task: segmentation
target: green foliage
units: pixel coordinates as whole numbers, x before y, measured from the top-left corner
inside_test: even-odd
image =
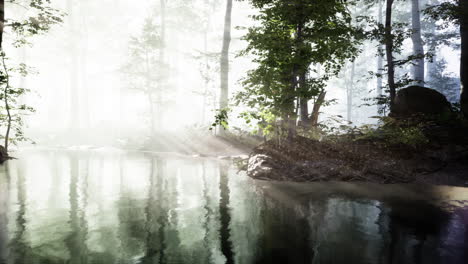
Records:
[[[351,24],[351,17],[348,10],[349,2],[345,1],[315,0],[311,1],[301,0],[288,1],[270,0],[250,0],[251,5],[259,9],[259,14],[252,17],[258,24],[250,28],[244,38],[248,43],[248,47],[239,55],[253,55],[257,67],[249,71],[246,77],[242,82],[244,89],[235,96],[235,103],[248,106],[252,111],[243,115],[247,121],[253,118],[258,120],[260,124],[266,122],[265,113],[273,116],[272,120],[286,116],[293,118],[296,109],[295,102],[300,98],[312,99],[320,94],[325,88],[328,80],[339,73],[346,60],[354,59],[358,51],[357,45],[363,37],[362,32]],[[266,130],[271,131],[267,125]],[[250,114],[256,112],[261,114]]]
[[[129,46],[129,55],[127,63],[122,68],[122,72],[126,75],[126,79],[131,89],[141,90],[142,91],[149,94],[154,93],[158,87],[157,84],[165,74],[162,71],[161,62],[157,52],[161,49],[161,39],[158,28],[152,18],[146,18],[142,30],[139,36],[135,36],[130,39]]]
[[[460,95],[460,79],[451,73],[446,73],[447,63],[445,59],[441,58],[435,62],[433,68],[430,68],[429,75],[430,73],[431,78],[428,82],[427,85],[445,95],[450,102],[458,102]]]
[[[430,142],[429,141],[422,131],[420,127],[399,127],[389,131],[387,141],[392,145],[400,145],[400,144],[409,146],[415,148],[422,146]]]
[[[462,10],[458,2],[462,1],[464,0],[448,0],[448,1],[433,5],[430,6],[424,10],[424,14],[428,16],[434,20],[442,20],[444,23],[440,26],[445,27],[450,27],[451,23],[459,24],[459,20],[461,16],[466,16],[468,12],[467,10]]]
[[[221,127],[227,130],[229,128],[228,117],[228,113],[232,110],[228,108],[222,108],[224,109],[219,109],[218,108],[217,113],[215,116],[215,120],[212,125],[211,124],[210,130],[217,127]]]
[[[0,69],[0,99],[2,103],[0,106],[0,125],[6,128],[5,134],[1,136],[5,142],[5,147],[8,151],[8,143],[16,144],[20,142],[30,140],[24,135],[23,128],[24,124],[23,117],[35,111],[32,107],[21,103],[20,98],[31,90],[21,87],[15,87],[11,85],[10,79],[16,76],[20,76],[25,77],[33,71],[23,63],[13,66],[9,66],[9,60],[3,48],[0,52],[0,60],[1,64]],[[21,45],[28,44],[28,37],[45,33],[55,24],[61,23],[64,14],[58,10],[51,7],[51,0],[31,0],[23,1],[11,0],[7,3],[20,5],[27,10],[27,15],[20,20],[16,20],[10,19],[5,21],[4,36],[12,37],[8,41],[15,47],[20,47]],[[11,29],[11,33],[7,31]]]
[[[334,116],[322,124],[322,132],[321,137],[325,138],[328,141],[338,141],[342,140],[351,141],[366,141],[384,147],[408,147],[412,149],[417,149],[428,145],[430,142],[428,138],[424,132],[426,128],[431,127],[435,123],[429,119],[425,120],[424,117],[417,117],[414,119],[408,119],[402,120],[389,117],[383,117],[379,116],[373,117],[379,120],[378,124],[365,124],[360,126],[356,126],[346,121],[340,116]]]
[[[354,129],[354,131],[350,134],[354,135],[354,140],[368,140],[382,143],[386,146],[390,147],[395,146],[406,146],[415,149],[422,147],[428,144],[429,140],[424,133],[424,128],[430,124],[424,121],[414,122],[414,120],[400,120],[389,117],[377,117],[380,121],[380,125],[365,125]]]
[[[417,54],[403,55],[405,40],[409,39],[413,32],[409,23],[403,22],[391,22],[391,32],[390,36],[393,46],[392,52],[395,75],[395,89],[397,90],[408,86],[409,85],[414,84],[415,80],[412,79],[407,69],[408,66],[414,64],[415,61],[422,59],[426,59],[430,60],[433,56],[434,51],[430,50],[424,54]],[[388,36],[385,33],[385,24],[381,23],[371,16],[366,15],[358,16],[358,20],[366,25],[366,29],[365,34],[367,39],[377,41],[377,45],[376,49],[379,53],[376,55],[386,58],[385,48],[381,48],[387,45]],[[379,110],[381,114],[390,108],[390,99],[388,94],[390,90],[388,83],[383,86],[386,92],[384,95],[364,100],[370,102],[365,105],[378,105],[382,106]],[[372,76],[382,78],[388,73],[388,65],[385,63],[381,74],[371,71],[368,73]],[[397,8],[402,6],[403,2],[397,6],[393,5],[394,12],[393,17],[408,14],[407,10],[397,12]],[[399,18],[404,21],[409,20],[409,18]],[[373,4],[373,0],[368,1],[368,3]]]
[[[21,6],[23,8],[27,9],[27,16],[17,20],[9,19],[5,21],[5,30],[11,29],[13,34],[12,43],[15,47],[18,47],[25,44],[29,44],[28,38],[35,35],[39,35],[48,32],[53,25],[62,23],[65,14],[59,10],[51,6],[51,0],[10,0],[8,3]]]
[[[36,111],[33,107],[26,105],[20,102],[20,98],[31,90],[20,87],[14,87],[10,86],[10,78],[17,76],[25,77],[34,71],[22,63],[13,67],[6,66],[8,59],[3,51],[0,54],[0,61],[2,65],[0,69],[0,85],[2,92],[0,95],[0,100],[5,103],[0,106],[0,127],[7,127],[11,122],[11,130],[8,141],[15,145],[20,142],[31,141],[24,135],[23,128],[24,124],[23,117]],[[6,101],[8,104],[8,109],[10,113],[10,117],[8,115]],[[0,136],[0,138],[5,139],[5,136]]]

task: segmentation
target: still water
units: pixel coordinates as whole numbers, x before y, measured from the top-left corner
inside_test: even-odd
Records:
[[[232,164],[208,159],[194,159],[171,155],[111,151],[31,150],[17,154],[20,159],[11,161],[0,168],[0,263],[34,264],[39,263],[94,263],[98,264],[121,263],[311,263],[468,263],[468,209],[462,206],[446,210],[416,204],[398,205],[411,213],[401,213],[394,204],[372,199],[334,195],[328,195],[296,204],[281,201],[265,193],[256,182],[239,173]]]

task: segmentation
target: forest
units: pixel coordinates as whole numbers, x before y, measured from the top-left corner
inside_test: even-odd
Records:
[[[21,263],[406,263],[468,263],[468,39],[468,0],[14,0],[0,0],[0,264]]]

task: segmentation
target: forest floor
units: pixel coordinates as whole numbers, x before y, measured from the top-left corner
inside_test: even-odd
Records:
[[[468,186],[468,130],[458,130],[453,136],[453,128],[441,129],[444,136],[440,136],[440,128],[437,136],[429,137],[426,143],[416,147],[403,144],[389,144],[385,138],[369,138],[360,140],[348,135],[337,136],[320,141],[298,136],[291,142],[286,142],[280,145],[273,141],[269,141],[260,145],[253,150],[248,160],[247,169],[248,175],[256,179],[300,182],[335,181],[381,183],[385,184],[402,183],[424,183],[441,185]],[[455,136],[457,140],[452,140]]]

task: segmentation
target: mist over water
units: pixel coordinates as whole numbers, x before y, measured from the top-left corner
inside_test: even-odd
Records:
[[[390,204],[374,200],[329,196],[311,200],[304,206],[297,204],[292,206],[286,202],[263,195],[263,191],[253,181],[237,171],[230,163],[207,159],[197,159],[130,152],[75,151],[51,150],[46,151],[30,150],[21,152],[21,159],[7,164],[0,175],[1,196],[0,227],[0,263],[239,263],[464,263],[466,252],[467,209],[462,207],[450,213],[441,209],[415,205],[412,210],[418,217],[404,215]]]

